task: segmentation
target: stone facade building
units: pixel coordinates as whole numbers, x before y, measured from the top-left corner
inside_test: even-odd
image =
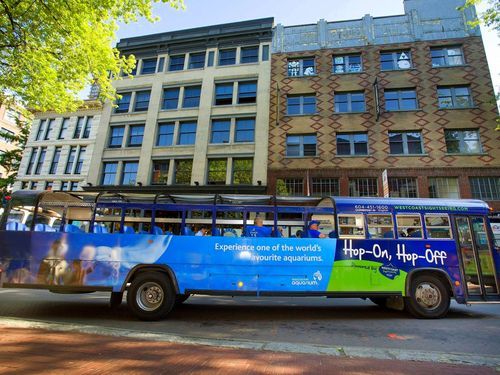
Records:
[[[18,134],[19,130],[16,123],[16,119],[24,120],[24,118],[19,111],[14,108],[4,105],[0,105],[0,132],[10,134],[14,136]],[[16,145],[9,139],[0,136],[0,154],[15,149]],[[6,170],[0,166],[0,178],[6,177]]]
[[[53,112],[36,113],[18,174],[18,178],[14,186],[14,190],[24,189],[39,190],[80,190],[87,184],[87,177],[90,167],[90,155],[92,155],[102,108],[102,104],[96,100],[86,100],[81,108],[75,112],[60,114]]]
[[[265,192],[267,173],[267,142],[269,114],[270,59],[273,19],[269,18],[123,39],[116,45],[123,55],[134,54],[138,62],[133,78],[125,77],[114,84],[121,97],[114,107],[109,103],[104,106],[88,181],[93,185],[86,190],[106,190],[164,192],[172,191],[251,192]]]
[[[456,198],[478,198],[488,201],[496,210],[500,210],[500,132],[495,132],[497,111],[492,85],[479,28],[470,29],[467,22],[475,17],[473,8],[462,12],[455,9],[464,2],[456,0],[405,0],[405,15],[374,18],[368,15],[359,20],[332,22],[321,21],[312,25],[288,26],[277,25],[273,37],[268,174],[269,193],[322,195],[373,196]],[[383,184],[383,172],[387,170],[388,184]]]

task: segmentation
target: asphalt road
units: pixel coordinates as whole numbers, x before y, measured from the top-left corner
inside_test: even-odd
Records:
[[[242,298],[194,296],[170,314],[168,319],[157,322],[142,322],[135,319],[128,309],[125,302],[115,310],[108,307],[108,294],[98,293],[79,295],[60,295],[38,290],[2,289],[0,293],[0,318],[17,318],[55,323],[68,323],[90,325],[107,328],[118,328],[142,332],[166,333],[175,335],[213,339],[254,340],[332,346],[348,346],[459,353],[500,357],[500,305],[482,305],[466,306],[453,303],[448,317],[438,320],[423,320],[415,319],[403,312],[382,309],[368,301],[357,299],[296,298]]]

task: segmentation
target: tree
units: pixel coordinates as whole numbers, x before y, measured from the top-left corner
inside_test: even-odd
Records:
[[[121,70],[126,74],[130,73],[135,65],[135,56],[121,56],[116,48],[112,47],[119,22],[134,22],[143,17],[152,22],[158,19],[152,14],[152,4],[162,2],[176,9],[184,6],[183,0],[50,0],[0,0],[0,93],[5,94],[0,99],[0,104],[8,99],[17,100],[29,108],[41,111],[52,110],[60,112],[75,110],[81,103],[77,95],[88,85],[96,83],[100,86],[101,99],[114,99],[115,91],[111,84],[112,80],[119,79]]]
[[[497,0],[488,0],[489,6],[486,11],[480,14],[478,19],[474,20],[471,24],[471,26],[476,27],[482,22],[487,26],[492,28],[500,33],[500,2]],[[479,4],[483,0],[466,0],[465,5],[459,9],[463,10],[469,7]]]
[[[0,137],[4,138],[15,145],[15,149],[5,151],[4,153],[0,154],[0,167],[4,168],[6,173],[5,177],[0,178],[0,194],[8,192],[15,181],[16,180],[24,150],[30,131],[30,120],[22,120],[19,116],[16,120],[16,125],[19,130],[18,134],[13,134],[6,132],[0,132]]]

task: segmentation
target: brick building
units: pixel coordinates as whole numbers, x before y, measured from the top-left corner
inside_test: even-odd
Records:
[[[272,61],[268,177],[269,193],[325,195],[384,196],[383,171],[387,170],[389,195],[402,197],[477,198],[488,201],[496,210],[500,210],[500,132],[495,132],[497,111],[491,79],[479,29],[472,29],[466,24],[476,16],[472,8],[463,13],[455,9],[464,2],[456,0],[405,0],[405,15],[374,18],[368,15],[359,20],[332,22],[321,20],[315,25],[285,26],[277,25],[274,32]]]

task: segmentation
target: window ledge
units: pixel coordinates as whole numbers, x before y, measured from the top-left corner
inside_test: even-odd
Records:
[[[407,109],[391,110],[387,110],[384,112],[392,112],[390,113],[394,112],[396,113],[403,112],[415,112],[423,110],[421,108],[417,108],[415,109]]]
[[[389,156],[400,157],[416,157],[429,156],[429,154],[428,153],[414,154],[394,154],[390,153]]]
[[[399,69],[388,69],[384,70],[382,69],[379,71],[384,72],[390,72],[407,71],[415,70],[416,71],[417,69],[413,67],[409,67],[411,68]]]
[[[286,159],[312,159],[317,158],[320,156],[316,155],[314,156],[285,156]]]
[[[287,78],[305,78],[314,77],[318,77],[318,76],[317,72],[316,74],[307,75],[303,75],[291,76],[287,75]]]
[[[436,66],[432,66],[432,68],[436,69],[440,69],[445,68],[443,69],[452,68],[459,68],[468,67],[471,65],[467,64],[462,64],[458,65],[452,65]]]
[[[489,154],[487,153],[445,153],[446,156],[486,156]]]
[[[317,112],[309,114],[287,114],[284,116],[291,117],[297,117],[314,116],[319,115],[319,113]]]
[[[334,112],[334,115],[349,115],[351,114],[356,115],[369,113],[371,112],[365,111],[358,111],[354,112],[354,111],[352,112]]]
[[[337,158],[355,158],[366,157],[370,157],[371,155],[372,154],[367,154],[351,155],[338,155],[338,154],[334,156]]]
[[[344,75],[361,74],[366,72],[362,70],[363,71],[353,72],[337,72],[331,71],[331,74],[334,75]]]
[[[479,109],[479,107],[477,106],[470,106],[468,107],[439,107],[439,110],[464,110]]]

